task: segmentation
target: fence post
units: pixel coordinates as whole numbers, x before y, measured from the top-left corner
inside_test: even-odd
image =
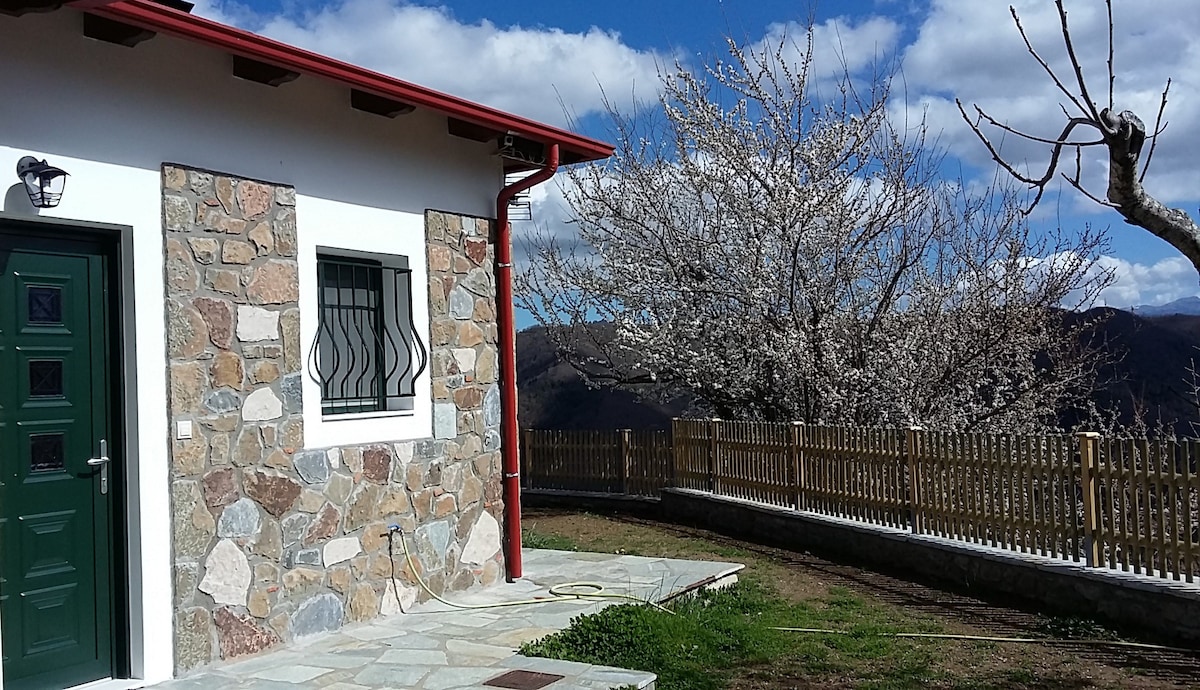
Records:
[[[920,442],[921,438],[920,434],[924,429],[918,426],[909,426],[906,431],[904,452],[908,468],[908,491],[910,506],[910,528],[913,534],[921,534],[924,529],[924,521],[920,506],[919,457],[921,453]]]
[[[530,470],[531,464],[529,456],[532,443],[532,429],[524,429],[522,432],[521,443],[519,449],[519,456],[521,464],[520,475],[521,473],[521,484],[523,489],[531,489],[533,477]]]
[[[678,417],[672,418],[670,435],[669,439],[671,452],[671,478],[669,486],[674,487],[680,487],[679,478],[681,471],[681,462],[683,457],[683,453],[678,440],[681,435],[677,432],[682,422]]]
[[[628,480],[630,460],[631,434],[631,429],[621,429],[620,434],[619,451],[620,457],[618,470],[619,474],[619,481],[622,494],[628,494]]]
[[[713,418],[710,422],[710,440],[708,458],[708,487],[710,493],[717,495],[719,487],[717,468],[718,470],[718,439],[721,420],[718,418]]]
[[[794,483],[796,510],[806,510],[805,491],[805,460],[803,450],[803,446],[805,442],[805,427],[803,421],[794,421],[792,427],[792,471]]]
[[[679,470],[678,467],[678,451],[676,443],[676,435],[677,419],[673,417],[671,426],[667,434],[667,443],[670,450],[670,465],[667,469],[667,476],[665,479],[665,486],[670,487],[677,487]]]
[[[1081,488],[1083,504],[1083,523],[1085,554],[1087,567],[1099,567],[1101,563],[1100,543],[1096,536],[1099,528],[1096,493],[1095,468],[1098,440],[1101,434],[1094,432],[1079,432],[1077,436],[1079,445],[1081,468]]]

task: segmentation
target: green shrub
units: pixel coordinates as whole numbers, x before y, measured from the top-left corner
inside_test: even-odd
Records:
[[[522,530],[522,544],[524,548],[557,550],[566,551],[579,551],[579,545],[569,538],[555,534],[539,533],[535,527]]]
[[[645,605],[621,605],[608,607],[598,613],[576,617],[568,629],[521,647],[523,655],[546,657],[653,672],[659,676],[658,687],[664,690],[714,690],[723,686],[731,669],[770,660],[786,648],[786,638],[767,626],[777,624],[781,605],[759,586],[751,583],[741,583],[728,589],[701,593],[679,600],[672,605],[675,615]]]
[[[1118,634],[1097,621],[1087,618],[1075,616],[1040,616],[1037,628],[1041,634],[1054,638],[1073,640],[1079,639],[1116,640],[1120,639]]]

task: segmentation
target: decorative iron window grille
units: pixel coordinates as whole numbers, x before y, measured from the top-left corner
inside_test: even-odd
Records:
[[[320,321],[309,359],[309,374],[321,387],[322,413],[326,415],[408,410],[412,408],[415,381],[424,371],[428,362],[428,352],[417,333],[412,314],[411,270],[367,259],[321,255],[317,260]]]

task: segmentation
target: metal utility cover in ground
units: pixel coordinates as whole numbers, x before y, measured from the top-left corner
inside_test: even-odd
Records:
[[[543,673],[521,670],[514,670],[488,680],[482,683],[486,686],[505,688],[516,690],[539,690],[563,678],[563,675]]]

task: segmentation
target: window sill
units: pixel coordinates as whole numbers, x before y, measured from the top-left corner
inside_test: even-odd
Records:
[[[335,423],[341,421],[368,420],[374,419],[397,418],[406,418],[414,416],[414,410],[390,410],[385,411],[354,413],[348,413],[331,415],[323,414],[321,418],[322,423]]]

